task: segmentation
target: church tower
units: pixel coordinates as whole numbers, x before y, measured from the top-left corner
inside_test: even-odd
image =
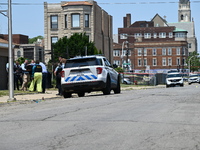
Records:
[[[190,0],[179,0],[179,4],[178,17],[178,21],[181,22],[191,22],[191,13],[190,4]]]

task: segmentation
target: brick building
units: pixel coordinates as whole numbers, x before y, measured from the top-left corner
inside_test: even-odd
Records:
[[[68,38],[75,33],[84,33],[88,36],[90,41],[94,42],[97,49],[102,51],[102,52],[110,61],[113,60],[112,49],[113,51],[112,30],[112,17],[105,11],[98,6],[96,1],[91,0],[86,1],[71,1],[51,4],[45,2],[44,5],[44,40],[45,52],[48,53],[51,51],[51,44],[57,42],[61,37],[66,37]],[[46,55],[45,61],[48,62],[51,57],[50,55]]]
[[[118,28],[118,43],[114,43],[113,47],[114,47],[113,53],[114,59],[114,64],[121,66],[129,71],[134,70],[135,72],[144,71],[163,72],[173,69],[179,69],[184,70],[186,65],[186,60],[188,56],[187,37],[187,31],[185,30],[179,29],[174,26],[168,26],[166,20],[161,17],[157,14],[155,16],[151,21],[137,21],[131,25],[131,14],[127,14],[124,18],[124,28]]]

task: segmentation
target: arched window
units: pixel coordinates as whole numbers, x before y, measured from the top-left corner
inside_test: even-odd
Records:
[[[17,51],[17,56],[18,58],[21,57],[21,51]]]
[[[186,14],[185,20],[188,21],[188,16]]]
[[[184,20],[184,16],[182,14],[181,16],[181,20]]]

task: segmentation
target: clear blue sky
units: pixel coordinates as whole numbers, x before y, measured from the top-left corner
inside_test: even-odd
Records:
[[[132,17],[132,22],[145,20],[149,21],[158,13],[161,17],[166,16],[166,20],[169,22],[178,22],[178,4],[179,0],[125,0],[121,1],[117,0],[96,0],[98,4],[101,7],[113,17],[113,34],[117,34],[117,29],[123,27],[123,17],[128,13],[130,13]],[[13,34],[23,34],[29,36],[29,38],[35,37],[39,35],[44,35],[44,10],[43,1],[39,0],[12,0],[12,3],[19,3],[19,5],[12,5],[12,18]],[[198,50],[200,53],[200,18],[199,16],[200,12],[199,7],[200,9],[200,0],[190,0],[191,4],[191,8],[192,16],[195,22],[195,29],[196,35],[198,42]],[[8,34],[8,22],[6,17],[0,14],[0,34]],[[60,3],[62,0],[47,0],[44,2],[53,3]],[[0,10],[4,10],[7,9],[7,5],[0,4]],[[7,0],[0,0],[0,3],[7,3]],[[73,1],[79,1],[77,0],[70,0]],[[26,5],[20,5],[24,3]]]

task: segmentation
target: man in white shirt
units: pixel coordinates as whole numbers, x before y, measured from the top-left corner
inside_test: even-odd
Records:
[[[42,66],[42,93],[45,93],[46,87],[47,74],[48,72],[46,67],[44,63],[42,62],[41,62],[38,64]]]

